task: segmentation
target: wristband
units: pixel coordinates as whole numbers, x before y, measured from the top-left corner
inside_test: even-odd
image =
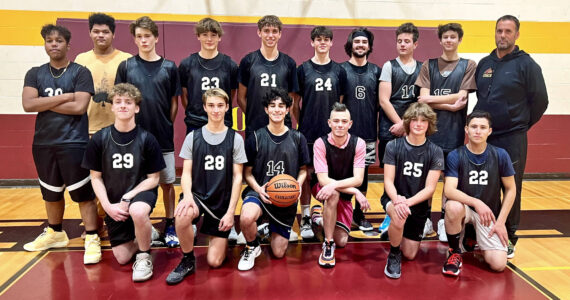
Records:
[[[130,203],[131,201],[131,199],[122,198],[121,201],[122,202]]]

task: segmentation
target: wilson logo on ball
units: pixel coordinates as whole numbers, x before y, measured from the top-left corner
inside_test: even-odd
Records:
[[[295,178],[289,175],[285,174],[281,174],[273,177],[269,182],[266,187],[266,191],[269,196],[270,200],[272,204],[281,207],[287,207],[292,205],[296,205],[298,199],[300,194],[300,188],[298,183]]]

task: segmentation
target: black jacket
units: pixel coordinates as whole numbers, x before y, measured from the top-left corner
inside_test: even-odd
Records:
[[[541,118],[548,105],[548,97],[544,80],[540,66],[526,53],[517,46],[512,52],[500,59],[496,56],[496,50],[491,51],[490,55],[482,59],[479,63],[476,70],[477,96],[478,100],[475,109],[486,111],[492,115],[493,136],[499,136],[510,133],[525,132]]]

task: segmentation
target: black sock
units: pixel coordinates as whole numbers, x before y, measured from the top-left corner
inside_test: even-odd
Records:
[[[454,234],[450,234],[446,232],[447,237],[448,239],[448,243],[450,248],[453,253],[459,253],[460,251],[459,245],[460,233]]]
[[[259,244],[259,239],[257,236],[253,241],[249,242],[249,241],[246,242],[247,246],[251,247],[255,247],[259,246],[260,242]]]
[[[86,230],[86,234],[89,235],[97,234],[98,233],[97,230]]]
[[[399,245],[397,246],[392,246],[391,244],[390,248],[390,252],[394,254],[399,254],[401,250],[400,251],[400,247]]]
[[[149,249],[145,251],[143,251],[139,249],[137,252],[137,254],[140,253],[146,253],[150,255],[151,249]]]
[[[195,259],[194,253],[193,250],[187,253],[184,253],[183,251],[183,259],[185,260],[189,260],[194,261]]]
[[[441,214],[440,219],[444,219],[445,215],[445,210],[443,207],[441,210]]]
[[[174,218],[165,218],[165,228],[166,228],[174,224]]]
[[[62,224],[60,223],[58,224],[49,224],[48,226],[54,230],[56,232],[61,232],[62,230]]]

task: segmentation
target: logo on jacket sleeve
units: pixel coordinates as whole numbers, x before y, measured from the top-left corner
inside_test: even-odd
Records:
[[[484,78],[491,78],[493,75],[493,69],[491,68],[487,68],[489,69],[485,70],[482,76]]]

